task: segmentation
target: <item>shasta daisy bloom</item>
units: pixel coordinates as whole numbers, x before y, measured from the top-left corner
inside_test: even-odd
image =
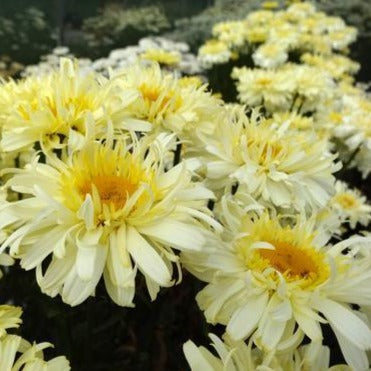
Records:
[[[183,347],[184,353],[192,371],[247,371],[257,371],[261,370],[268,371],[301,371],[305,370],[310,371],[351,371],[351,369],[345,365],[341,365],[330,367],[330,352],[329,348],[318,343],[302,346],[287,353],[282,354],[266,353],[257,348],[253,348],[251,340],[248,344],[242,341],[234,341],[225,335],[225,342],[213,334],[209,334],[214,349],[213,353],[203,346],[198,347],[190,340],[185,343]]]
[[[267,24],[273,20],[275,16],[275,13],[269,10],[258,10],[248,14],[246,18],[246,21],[248,25],[258,25],[263,26]]]
[[[244,67],[240,68],[233,68],[232,77],[237,80],[238,99],[243,103],[253,107],[263,105],[271,112],[279,110],[288,110],[292,101],[294,92],[296,87],[295,82],[291,74],[284,70],[274,70],[252,69]]]
[[[289,129],[289,121],[282,125],[278,126],[261,117],[254,111],[249,119],[244,113],[240,112],[232,120],[223,118],[218,121],[214,136],[209,138],[205,142],[205,154],[203,159],[207,170],[206,176],[209,186],[214,189],[221,189],[228,185],[236,183],[257,200],[268,201],[280,207],[300,209],[307,208],[316,209],[324,207],[334,192],[334,183],[335,179],[332,174],[340,167],[334,163],[335,156],[330,154],[327,149],[327,141],[320,140],[314,135]]]
[[[278,43],[283,48],[289,50],[298,49],[300,34],[297,29],[293,24],[286,22],[276,22],[269,30],[269,35],[266,41],[272,44]]]
[[[254,53],[252,57],[255,64],[260,67],[265,68],[276,68],[286,62],[288,58],[288,54],[283,45],[278,42],[276,43],[266,43],[258,47]]]
[[[181,54],[176,51],[169,51],[162,49],[148,49],[138,56],[142,59],[153,62],[159,63],[160,65],[169,66],[173,66],[179,64],[179,63],[181,59]]]
[[[174,284],[172,277],[174,262],[179,268],[178,257],[173,250],[201,249],[205,242],[206,228],[202,228],[201,220],[218,227],[217,223],[210,217],[206,207],[207,200],[214,195],[200,184],[191,181],[191,175],[183,163],[169,169],[165,168],[166,145],[170,138],[150,138],[128,146],[120,142],[113,146],[110,139],[104,143],[92,142],[63,161],[50,156],[46,165],[35,161],[22,170],[15,168],[13,177],[8,181],[7,186],[27,197],[19,201],[5,204],[0,211],[1,227],[14,223],[20,225],[3,244],[3,249],[10,245],[10,255],[21,260],[21,266],[27,270],[36,268],[37,279],[42,291],[53,297],[60,293],[65,302],[71,305],[78,305],[91,295],[103,275],[107,291],[113,300],[121,306],[132,306],[135,292],[135,278],[138,270],[144,275],[151,298],[155,298],[161,286],[167,287]]]
[[[336,86],[330,74],[328,74],[325,70],[307,65],[301,65],[287,64],[281,67],[284,71],[290,75],[295,87],[294,94],[297,98],[297,103],[299,103],[299,107],[294,106],[301,112],[315,111],[322,102],[333,98]]]
[[[326,70],[333,78],[337,79],[341,79],[347,76],[357,73],[360,67],[359,63],[353,61],[349,58],[345,56],[340,55],[336,55],[336,54],[324,57],[324,56],[307,53],[301,56],[301,61],[307,64],[313,66]]]
[[[7,335],[4,337],[0,338],[0,369],[3,371],[31,371],[35,370],[50,371],[67,371],[71,370],[70,364],[64,356],[60,356],[52,359],[49,361],[44,360],[43,350],[52,346],[51,344],[47,343],[34,344],[32,345],[20,337],[15,335]]]
[[[345,162],[350,162],[348,166],[355,166],[361,171],[364,178],[371,172],[371,128],[370,124],[371,106],[371,100],[367,93],[360,88],[354,88],[348,92],[349,88],[343,86],[345,93],[342,97],[342,106],[339,115],[341,118],[339,124],[333,127],[333,134],[337,141],[342,145],[338,147],[341,156]]]
[[[161,70],[158,64],[153,64],[149,66],[144,66],[140,64],[136,64],[115,74],[115,81],[125,90],[134,90],[139,95],[127,108],[127,112],[134,118],[138,120],[147,122],[152,125],[152,133],[164,132],[163,131],[176,133],[181,139],[188,138],[196,128],[211,125],[215,114],[221,110],[221,101],[213,96],[206,89],[206,85],[198,86],[194,84],[186,85],[172,74]]]
[[[332,211],[340,216],[339,217],[343,222],[348,222],[353,230],[359,222],[362,226],[367,226],[371,219],[371,205],[368,204],[366,197],[361,194],[361,192],[356,189],[351,189],[345,182],[337,181],[335,185],[336,193],[334,197],[330,201],[329,205]]]
[[[17,83],[12,82],[0,87],[0,99],[9,105],[5,113],[0,116],[2,131],[1,147],[6,151],[18,151],[32,147],[36,142],[46,148],[63,148],[67,143],[72,144],[87,135],[89,122],[93,122],[94,132],[99,136],[104,134],[107,123],[111,121],[116,129],[149,130],[150,124],[132,120],[125,114],[125,107],[136,98],[136,92],[128,90],[122,91],[113,81],[109,81],[92,72],[84,74],[70,59],[61,59],[60,70],[41,77],[29,77]]]
[[[232,21],[228,22],[222,22],[218,23],[213,27],[212,32],[213,36],[219,40],[227,44],[229,48],[234,48],[243,46],[245,39],[245,32],[246,26],[245,22],[241,21]]]
[[[232,57],[232,53],[230,49],[227,44],[223,41],[215,39],[212,39],[207,41],[204,45],[201,46],[198,52],[198,59],[200,63],[203,67],[207,69],[211,67],[216,64],[223,64],[228,62]]]
[[[290,5],[287,10],[287,14],[289,14],[292,18],[292,20],[296,21],[307,18],[308,17],[314,14],[315,14],[316,10],[314,6],[310,3],[305,2],[301,3],[298,3]]]
[[[209,323],[220,323],[226,325],[226,331],[235,340],[244,339],[253,334],[253,341],[263,350],[272,351],[279,346],[288,328],[304,333],[311,341],[317,342],[322,340],[322,332],[320,324],[328,322],[335,334],[347,363],[355,370],[366,370],[368,366],[366,351],[371,348],[371,331],[368,326],[352,308],[352,304],[361,305],[371,305],[371,289],[369,284],[371,277],[371,260],[370,239],[356,236],[333,245],[327,245],[320,230],[312,220],[298,220],[291,225],[283,223],[278,217],[273,218],[265,214],[258,218],[245,218],[237,214],[230,220],[230,228],[235,231],[234,238],[215,245],[208,250],[208,256],[203,259],[207,273],[204,278],[209,283],[196,297],[198,303]],[[198,265],[200,253],[194,253],[193,259]],[[192,265],[192,256],[190,252],[186,263]],[[210,270],[215,270],[211,280]],[[199,278],[203,273],[199,268]]]
[[[355,27],[351,27],[347,26],[349,27],[345,27],[342,29],[333,31],[328,34],[328,38],[333,49],[342,51],[346,48],[357,39],[357,30]]]

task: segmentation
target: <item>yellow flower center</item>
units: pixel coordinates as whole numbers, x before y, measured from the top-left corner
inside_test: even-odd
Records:
[[[348,193],[343,193],[336,196],[336,201],[345,209],[350,209],[355,208],[358,204],[358,202],[356,198],[352,195]]]
[[[334,111],[330,113],[329,117],[331,121],[335,124],[340,124],[342,121],[342,115]]]
[[[140,55],[141,58],[151,61],[160,63],[160,64],[172,66],[178,64],[180,61],[180,55],[176,52],[169,52],[165,50],[157,49],[149,49]]]
[[[158,196],[158,192],[154,181],[154,173],[152,169],[145,169],[142,163],[142,159],[121,146],[111,148],[101,143],[92,143],[86,150],[76,153],[72,159],[69,168],[62,172],[60,180],[61,202],[72,211],[77,212],[81,207],[87,195],[91,195],[94,205],[95,215],[97,222],[107,220],[119,220],[123,214],[125,205],[131,196],[142,186],[145,188],[136,201],[132,209],[132,212],[143,207],[149,202]]]
[[[153,119],[159,114],[165,114],[171,112],[176,112],[182,106],[183,102],[181,95],[176,90],[170,89],[166,94],[162,94],[162,90],[160,86],[152,85],[151,86],[143,82],[139,87],[139,91],[140,91],[144,100],[148,106],[150,116],[148,119]],[[153,109],[154,105],[157,108]]]
[[[302,288],[309,289],[314,288],[328,279],[330,272],[328,263],[326,261],[324,253],[314,248],[312,242],[314,235],[307,232],[300,227],[281,227],[277,220],[271,220],[264,216],[254,223],[248,236],[244,237],[237,242],[237,251],[240,255],[248,268],[254,273],[260,274],[266,272],[273,281],[277,281],[280,273],[287,282],[296,284]],[[269,243],[273,249],[265,248],[250,248],[255,242],[262,242]]]
[[[263,87],[265,87],[271,84],[272,83],[272,79],[267,77],[260,77],[262,78],[258,78],[256,81],[257,84]]]
[[[124,207],[128,197],[134,193],[137,188],[137,184],[132,183],[132,182],[124,177],[120,176],[112,175],[97,175],[86,181],[82,184],[80,188],[80,192],[85,199],[86,194],[92,194],[92,188],[94,184],[99,194],[101,202],[105,204],[113,204],[116,210]]]
[[[208,40],[200,49],[199,53],[202,55],[213,54],[217,54],[225,52],[229,50],[228,46],[224,42],[217,40]]]
[[[143,99],[148,100],[152,102],[155,102],[159,97],[161,93],[160,89],[156,86],[148,86],[148,85],[144,83],[139,86],[139,89],[142,94]]]
[[[310,276],[318,276],[318,268],[316,265],[315,260],[311,255],[309,250],[300,249],[285,242],[275,242],[275,250],[265,249],[259,249],[258,252],[263,259],[268,260],[270,265],[278,271],[290,278],[306,278]]]
[[[282,144],[278,141],[273,141],[265,140],[265,138],[259,138],[249,137],[247,144],[251,155],[260,166],[266,166],[270,165],[273,161],[277,161],[281,155],[282,156],[284,152],[284,148]]]

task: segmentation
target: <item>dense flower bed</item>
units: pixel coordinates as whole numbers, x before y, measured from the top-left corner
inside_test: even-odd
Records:
[[[161,38],[143,39],[138,45],[111,52],[109,57],[94,61],[73,59],[67,48],[58,48],[38,65],[27,68],[22,79],[1,81],[0,92],[1,155],[0,260],[5,287],[0,308],[0,369],[6,371],[26,370],[113,369],[148,369],[152,361],[138,358],[135,366],[121,361],[92,365],[92,339],[111,348],[128,355],[141,338],[156,336],[161,356],[153,354],[153,369],[166,369],[168,352],[175,353],[170,369],[182,355],[179,344],[183,342],[184,360],[192,370],[369,370],[368,352],[371,348],[370,310],[371,304],[371,238],[367,229],[371,218],[371,206],[353,181],[343,181],[351,168],[366,178],[371,171],[371,100],[366,86],[356,84],[355,76],[360,66],[349,57],[349,48],[358,33],[341,19],[324,14],[308,3],[296,3],[282,10],[261,9],[247,14],[245,19],[219,23],[213,27],[213,37],[200,46],[197,59],[186,45]],[[61,333],[47,332],[68,356],[48,356],[49,343],[31,344],[12,332],[21,325],[22,304],[27,314],[35,310],[34,302],[45,309],[46,321],[60,318],[61,324],[53,324]],[[194,299],[208,326],[198,324],[198,333],[183,332],[169,349],[169,339],[164,339],[164,327],[171,333],[172,316],[192,324],[195,306],[187,301]],[[75,331],[84,337],[84,354],[71,349]],[[153,307],[163,315],[158,328],[151,321]],[[214,351],[194,343],[203,342],[208,331]],[[136,311],[141,315],[133,324],[125,317]]]

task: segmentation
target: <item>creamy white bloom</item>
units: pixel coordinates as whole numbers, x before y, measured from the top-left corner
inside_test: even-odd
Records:
[[[294,94],[296,86],[295,81],[289,71],[279,70],[270,70],[252,69],[244,67],[240,68],[233,68],[232,77],[237,80],[237,85],[238,97],[241,102],[250,106],[255,106],[264,105],[268,110],[272,112],[276,110],[288,110],[291,104]]]
[[[209,138],[205,139],[205,153],[202,159],[205,165],[207,181],[210,187],[214,189],[220,189],[232,184],[237,184],[243,190],[257,200],[271,202],[274,206],[299,209],[307,208],[316,209],[324,207],[334,192],[334,183],[335,179],[332,174],[340,167],[334,163],[335,156],[328,153],[326,141],[318,139],[315,135],[290,129],[289,121],[282,125],[275,125],[261,117],[254,111],[249,119],[240,109],[228,117],[222,116],[218,121],[214,135]]]
[[[252,335],[255,343],[262,349],[269,352],[280,347],[284,336],[291,327],[293,339],[303,333],[312,341],[317,342],[322,340],[322,332],[320,324],[328,322],[334,332],[347,363],[355,370],[366,370],[368,366],[366,351],[371,348],[371,331],[369,327],[352,308],[351,304],[371,305],[371,289],[369,283],[371,276],[371,259],[370,238],[355,236],[331,246],[327,245],[314,220],[298,220],[290,225],[285,218],[271,218],[265,213],[259,218],[243,217],[243,214],[233,214],[229,221],[233,237],[208,246],[205,253],[184,253],[184,264],[198,271],[198,277],[209,283],[196,297],[198,304],[205,314],[207,321],[214,324],[219,323],[226,325],[226,331],[235,340],[244,339]]]
[[[232,57],[232,53],[228,46],[224,41],[214,40],[213,39],[207,41],[199,50],[198,54],[198,58],[199,62],[204,68],[208,69],[212,67],[213,65],[227,63]]]
[[[252,55],[253,60],[256,65],[263,68],[276,68],[286,62],[288,58],[288,54],[283,45],[278,42],[274,43],[266,43],[258,47],[256,51]]]
[[[359,222],[362,226],[367,226],[371,219],[371,205],[368,204],[366,197],[361,194],[361,192],[356,189],[351,189],[345,182],[337,181],[335,185],[336,193],[334,197],[330,201],[329,205],[333,213],[336,213],[342,221],[343,223],[348,222],[351,228],[354,229]]]
[[[231,21],[229,22],[224,22],[218,23],[213,27],[212,32],[213,36],[217,38],[228,45],[229,48],[239,47],[243,45],[245,41],[245,34],[246,26],[243,21]]]
[[[114,146],[111,140],[104,142],[91,142],[64,161],[49,156],[46,164],[35,161],[22,170],[14,169],[15,175],[8,180],[7,186],[27,197],[22,200],[3,204],[0,211],[1,228],[16,222],[17,227],[4,243],[2,249],[10,246],[10,255],[21,260],[21,266],[27,270],[36,268],[37,280],[43,292],[53,297],[60,294],[65,302],[71,305],[78,305],[93,293],[103,274],[108,293],[117,304],[124,306],[132,306],[135,292],[135,277],[138,270],[144,275],[151,298],[155,299],[160,287],[173,285],[173,262],[179,267],[178,257],[174,250],[201,249],[205,243],[206,230],[201,221],[218,228],[218,224],[211,217],[206,207],[207,200],[213,198],[213,194],[199,183],[192,182],[190,173],[183,162],[172,168],[166,168],[167,145],[172,142],[171,137],[162,136],[157,139],[150,138],[128,145],[118,141]],[[47,265],[43,264],[47,258],[51,258]]]
[[[161,70],[158,64],[153,64],[149,66],[144,66],[139,63],[114,73],[114,78],[124,91],[130,91],[134,90],[137,94],[137,98],[129,104],[126,111],[131,117],[139,122],[145,122],[151,124],[151,133],[156,133],[166,131],[175,133],[182,139],[187,138],[198,127],[207,126],[212,122],[214,117],[221,109],[221,101],[208,92],[205,84],[198,85],[194,84],[183,84],[183,81],[172,74]]]
[[[0,115],[0,124],[2,128],[1,146],[4,151],[18,151],[30,148],[37,142],[44,149],[64,148],[66,145],[79,147],[84,138],[92,132],[96,136],[101,137],[105,134],[107,125],[111,123],[117,130],[132,130],[145,131],[150,129],[151,125],[134,119],[127,114],[126,107],[137,98],[137,93],[131,89],[122,90],[114,81],[110,81],[91,71],[87,73],[81,70],[71,60],[63,58],[60,63],[60,70],[41,77],[29,77],[16,83],[12,81],[0,86],[0,107],[5,106]]]

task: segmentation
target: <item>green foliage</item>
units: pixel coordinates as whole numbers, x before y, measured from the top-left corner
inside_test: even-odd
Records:
[[[53,32],[43,12],[36,8],[30,7],[16,13],[12,18],[0,17],[0,37],[1,53],[4,55],[8,55],[12,59],[21,62],[36,62],[41,54],[46,51],[51,49],[55,42]]]
[[[87,47],[92,50],[99,49],[99,55],[105,54],[109,50],[115,47],[121,47],[137,43],[138,40],[146,35],[153,35],[158,34],[171,26],[163,10],[158,7],[154,6],[124,9],[123,7],[116,5],[106,6],[98,16],[85,19],[83,25],[83,29],[87,43]]]
[[[212,28],[215,23],[228,20],[240,19],[251,11],[259,8],[261,4],[261,0],[251,0],[247,1],[243,0],[220,0],[216,2],[214,6],[209,7],[194,17],[188,18],[183,18],[175,21],[175,30],[165,34],[165,36],[174,40],[187,42],[191,47],[195,52],[200,44],[210,37]]]

